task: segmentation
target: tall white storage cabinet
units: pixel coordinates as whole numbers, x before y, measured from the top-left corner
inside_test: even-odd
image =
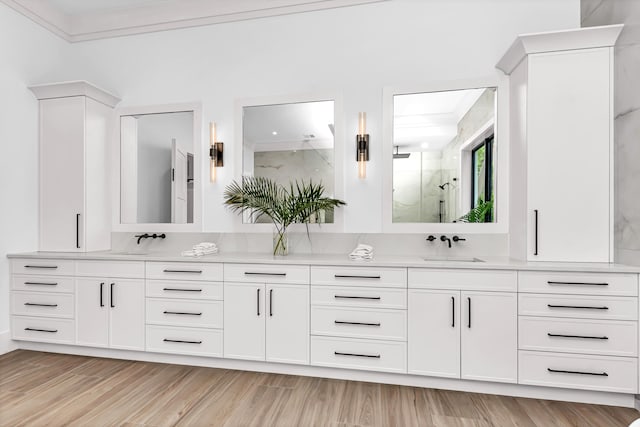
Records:
[[[522,165],[527,167],[512,167],[511,231],[513,256],[533,261],[585,262],[613,262],[613,47],[623,26],[619,25],[550,33],[532,34],[519,37],[496,67],[510,75],[512,165]]]
[[[111,214],[108,167],[110,162],[108,145],[114,117],[113,107],[119,102],[117,98],[85,82],[69,82],[29,87],[39,100],[40,202],[39,214],[40,222],[39,249],[43,251],[76,251],[81,252],[108,249],[110,245]]]

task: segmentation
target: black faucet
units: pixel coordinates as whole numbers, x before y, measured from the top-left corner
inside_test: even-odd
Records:
[[[432,235],[429,235],[426,239],[427,241],[432,242],[437,239],[436,238],[436,237]]]
[[[440,238],[440,239],[442,242],[446,242],[448,243],[448,247],[450,248],[452,247],[451,243],[451,239],[447,237],[444,235],[443,234]]]
[[[165,233],[159,234],[155,234],[157,233],[152,234],[144,233],[146,234],[136,235],[134,236],[138,238],[137,242],[138,246],[140,244],[141,240],[148,238],[152,238],[154,239],[159,238],[164,239],[166,238],[166,234]]]
[[[454,235],[452,239],[454,241],[452,242],[466,241],[466,239],[464,238],[462,238],[456,235]]]

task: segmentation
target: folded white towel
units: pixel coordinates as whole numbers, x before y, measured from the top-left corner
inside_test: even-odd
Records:
[[[192,250],[188,250],[181,252],[182,256],[193,257],[198,257],[206,255],[214,254],[218,253],[218,249],[215,243],[203,242],[193,246]]]
[[[193,249],[208,249],[215,248],[217,247],[215,243],[207,242],[202,242],[193,246]]]
[[[373,247],[368,245],[363,244],[359,244],[349,255],[350,260],[369,260],[373,259]]]

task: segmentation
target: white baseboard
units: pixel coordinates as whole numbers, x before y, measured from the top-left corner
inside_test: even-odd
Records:
[[[17,346],[23,349],[48,352],[120,359],[207,367],[316,377],[379,383],[480,393],[572,402],[618,406],[635,408],[635,395],[594,391],[567,389],[525,385],[418,376],[414,375],[373,372],[303,365],[295,365],[193,356],[176,355],[146,352],[96,348],[20,341]]]
[[[18,343],[12,340],[10,331],[4,331],[0,333],[0,355],[10,352],[18,348]]]

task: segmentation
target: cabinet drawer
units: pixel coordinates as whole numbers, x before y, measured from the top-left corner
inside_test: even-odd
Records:
[[[638,296],[638,275],[629,274],[589,273],[567,272],[534,272],[526,271],[518,273],[518,287],[520,292],[597,295]]]
[[[341,267],[311,267],[311,283],[315,285],[361,286],[372,287],[399,287],[406,288],[407,278],[406,268],[384,268],[362,267],[353,267],[349,268]]]
[[[406,343],[399,342],[384,341],[311,336],[311,365],[388,372],[406,373]]]
[[[309,266],[278,265],[258,264],[225,264],[224,279],[226,281],[254,283],[309,284]]]
[[[637,322],[629,321],[610,321],[583,319],[558,319],[527,317],[519,317],[519,349],[524,350],[551,351],[633,357],[637,357]]]
[[[68,344],[75,344],[75,324],[73,320],[67,319],[60,319],[40,317],[34,317],[12,316],[11,320],[12,326],[12,339],[19,340],[46,342],[50,342]]]
[[[76,270],[76,275],[80,276],[97,277],[122,278],[144,278],[145,274],[145,267],[144,262],[140,261],[77,261]]]
[[[518,309],[520,315],[573,318],[582,318],[616,320],[638,320],[638,298],[632,297],[592,296],[537,294],[519,294],[519,304]]]
[[[519,384],[580,389],[626,393],[638,393],[638,358],[575,355],[555,353],[543,353],[527,351],[519,351]]]
[[[209,356],[216,357],[222,357],[223,353],[223,331],[218,329],[204,329],[147,325],[146,330],[146,351],[154,352]]]
[[[53,276],[75,275],[75,261],[71,260],[47,259],[42,259],[34,258],[32,259],[13,259],[11,263],[12,271],[13,274],[29,274]]]
[[[412,268],[408,270],[408,288],[467,290],[506,291],[516,291],[517,287],[517,273],[514,271],[482,270],[465,270],[431,269]]]
[[[146,280],[146,297],[165,298],[184,299],[223,300],[223,285],[221,282],[201,283],[173,281]]]
[[[311,286],[311,305],[321,305],[351,307],[370,307],[383,308],[406,309],[407,303],[407,289],[389,288],[344,287],[342,286]]]
[[[407,332],[406,321],[406,311],[402,310],[369,309],[355,308],[337,308],[318,306],[312,306],[311,311],[311,334],[350,337],[406,341]]]
[[[223,324],[223,303],[216,301],[204,302],[206,301],[194,301],[178,299],[159,299],[147,298],[146,303],[146,323],[152,324],[217,328],[222,328]]]
[[[74,299],[73,295],[69,294],[34,292],[26,292],[14,291],[11,295],[11,313],[15,315],[40,316],[49,317],[74,318]]]
[[[75,290],[75,278],[71,277],[45,276],[15,275],[12,278],[12,290],[18,290],[42,292],[67,293],[73,293]]]
[[[146,262],[146,279],[153,279],[189,280],[207,281],[223,281],[223,264],[217,263],[172,263]]]

